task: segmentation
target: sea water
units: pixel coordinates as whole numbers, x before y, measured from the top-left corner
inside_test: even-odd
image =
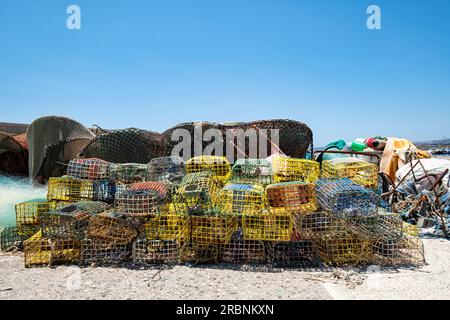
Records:
[[[36,187],[31,185],[29,178],[25,177],[9,176],[4,176],[0,175],[0,230],[6,227],[15,226],[15,204],[26,201],[38,198],[46,198],[46,187]]]

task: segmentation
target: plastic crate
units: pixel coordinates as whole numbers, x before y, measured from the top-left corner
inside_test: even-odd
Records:
[[[89,180],[105,180],[109,179],[109,171],[110,163],[106,161],[100,159],[94,158],[89,158],[87,159],[74,159],[70,161],[68,167],[67,171],[67,175],[75,178]]]
[[[41,224],[43,237],[53,239],[76,239],[81,240],[85,238],[90,218],[94,215],[106,211],[109,207],[109,205],[103,202],[82,201],[76,203],[70,204],[58,209],[41,215]]]
[[[280,212],[276,213],[266,213],[250,215],[243,215],[242,219],[243,240],[279,241],[290,241],[293,228],[293,222],[290,214],[286,212],[285,213]]]
[[[131,252],[130,246],[121,242],[101,240],[102,239],[84,239],[81,244],[80,265],[117,265],[122,263],[129,259]]]
[[[320,175],[320,166],[318,162],[311,160],[301,159],[282,157],[275,157],[272,162],[272,167],[274,175],[274,182],[276,183],[283,182],[298,181],[310,183],[315,183],[318,179]]]
[[[364,187],[374,189],[378,187],[378,167],[374,164],[369,163],[357,158],[350,158],[336,158],[331,160],[327,160],[322,162],[322,177],[327,178],[348,178],[354,182]]]
[[[262,212],[265,208],[265,200],[264,187],[260,185],[243,184],[233,183],[227,183],[221,191],[217,200],[217,206],[222,212],[226,213],[239,215],[246,214],[257,214]]]
[[[151,180],[150,167],[148,164],[131,163],[119,164],[115,163],[111,163],[109,170],[109,180],[117,183],[130,184],[136,182],[148,181]]]
[[[318,207],[317,203],[316,188],[314,184],[302,182],[287,182],[283,183],[273,184],[266,187],[266,197],[269,208],[269,210],[274,210],[285,209],[292,213],[307,213],[316,211]]]
[[[19,235],[27,236],[31,236],[35,234],[39,230],[40,226],[40,216],[49,212],[56,209],[57,205],[57,201],[47,201],[47,199],[35,199],[29,201],[20,203],[15,205],[16,218],[16,222],[17,230]]]
[[[364,216],[376,214],[378,211],[377,202],[377,198],[374,192],[356,184],[347,178],[335,180],[331,179],[322,179],[317,182],[317,196],[319,205],[324,209],[338,215],[349,216]]]
[[[61,177],[53,177],[49,178],[48,185],[48,192],[47,197],[48,201],[64,201],[73,202],[85,200],[92,201],[94,196],[93,183],[87,180],[82,180],[66,176]]]
[[[113,242],[117,244],[129,244],[139,235],[139,231],[138,227],[121,214],[114,211],[110,211],[101,213],[91,217],[87,231],[88,238],[106,242]]]
[[[191,242],[205,243],[222,244],[229,242],[231,238],[237,229],[238,225],[238,221],[236,216],[232,215],[218,215],[214,216],[191,216]]]
[[[139,264],[174,264],[178,263],[179,259],[179,244],[177,241],[165,240],[150,240],[140,239],[134,242],[132,252],[132,259],[134,263]]]
[[[188,241],[190,236],[190,218],[188,215],[166,214],[161,214],[150,220],[145,224],[145,235],[147,240],[165,240],[184,241]]]
[[[150,169],[150,173],[152,180],[170,182],[177,182],[181,181],[186,174],[186,169],[184,161],[180,157],[174,156],[170,156],[166,157],[162,157],[156,158],[151,160],[149,164]]]
[[[272,167],[270,163],[266,160],[262,159],[238,159],[235,163],[232,169],[232,173],[231,182],[236,183],[244,183],[253,184],[268,185],[273,183],[273,178]]]
[[[212,172],[214,176],[219,180],[224,183],[228,181],[231,176],[231,168],[229,163],[226,157],[212,156],[200,156],[198,157],[194,157],[186,162],[186,172],[187,174],[203,172],[207,171]]]
[[[162,195],[158,192],[153,190],[141,190],[137,191],[133,190],[129,190],[124,192],[115,199],[116,210],[123,214],[127,216],[149,216],[157,214],[161,205],[163,204],[164,199]]]
[[[225,244],[220,247],[220,255],[222,262],[226,263],[239,264],[263,264],[267,261],[266,247],[264,241],[246,240],[231,240],[229,243]]]

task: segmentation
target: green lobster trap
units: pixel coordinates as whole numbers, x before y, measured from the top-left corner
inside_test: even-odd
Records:
[[[110,163],[106,161],[100,159],[94,158],[89,158],[87,159],[74,159],[70,161],[68,167],[67,171],[67,175],[76,178],[86,180],[105,180],[109,179],[109,171]]]
[[[266,197],[269,208],[272,211],[287,209],[286,210],[293,213],[307,213],[316,211],[318,207],[317,202],[316,189],[314,184],[302,182],[286,182],[269,185],[266,189]]]
[[[221,245],[220,250],[220,255],[221,261],[225,263],[238,264],[262,264],[267,262],[267,256],[265,243],[263,241],[253,240],[243,240],[236,239],[232,240],[228,243]]]
[[[231,214],[242,215],[249,215],[261,213],[265,208],[265,200],[264,187],[260,185],[256,185],[236,183],[227,183],[220,192],[217,201],[217,206],[222,212]]]
[[[151,160],[149,164],[150,170],[150,175],[153,180],[158,181],[162,181],[171,183],[176,182],[180,182],[186,174],[186,169],[184,161],[180,157],[174,156],[170,156],[166,157],[162,157],[156,158]]]
[[[293,223],[290,212],[278,212],[276,213],[264,213],[249,215],[243,215],[242,219],[243,240],[279,241],[290,241],[293,230]]]
[[[223,244],[229,242],[238,227],[238,221],[236,215],[223,214],[218,215],[199,215],[197,216],[193,215],[190,217],[191,221],[191,241],[196,243],[215,244]]]
[[[320,265],[320,257],[312,240],[299,240],[295,241],[270,243],[268,247],[269,257],[270,263],[275,267],[316,267]]]
[[[238,159],[232,168],[232,173],[231,182],[236,183],[244,183],[251,184],[268,185],[273,183],[273,178],[272,167],[270,163],[266,160],[262,159]]]
[[[29,237],[30,236],[20,235],[17,228],[18,227],[6,227],[1,231],[0,236],[0,250],[3,251],[7,251],[11,249],[12,248],[18,248],[22,247],[24,241],[28,239]]]
[[[180,253],[180,261],[184,263],[190,263],[195,265],[198,264],[217,263],[219,256],[219,245],[215,244],[196,243],[191,242],[185,243],[181,246]]]
[[[320,175],[320,166],[318,162],[311,160],[301,159],[282,157],[275,157],[272,162],[272,167],[274,175],[274,182],[277,183],[281,182],[300,181],[310,183],[315,183],[319,179]]]
[[[378,167],[374,164],[369,163],[360,159],[351,157],[345,158],[336,158],[331,160],[327,160],[322,162],[322,178],[348,178],[354,182],[364,187],[374,189],[378,187]]]
[[[150,173],[151,169],[148,164],[132,163],[111,163],[109,170],[109,180],[117,183],[130,184],[136,182],[148,181],[151,180],[151,175]]]
[[[140,239],[134,242],[132,252],[132,261],[137,264],[141,264],[145,265],[150,264],[174,264],[178,263],[179,259],[179,244],[177,241],[165,240],[150,240]]]
[[[226,157],[212,156],[201,156],[197,157],[194,157],[186,162],[186,172],[187,174],[203,172],[209,172],[213,173],[214,177],[223,183],[227,182],[231,175],[231,168],[229,163]]]

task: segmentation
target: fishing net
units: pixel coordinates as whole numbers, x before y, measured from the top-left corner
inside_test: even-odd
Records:
[[[99,135],[88,144],[84,148],[80,153],[80,157],[85,158],[97,158],[114,163],[122,164],[125,163],[134,163],[147,164],[151,159],[163,156],[161,145],[161,137],[159,133],[133,128],[119,130],[115,130]]]
[[[272,167],[274,175],[274,182],[278,183],[279,182],[300,181],[302,182],[315,183],[318,179],[320,175],[320,166],[318,162],[310,160],[289,158],[283,157],[275,157],[272,162]]]
[[[231,238],[237,229],[238,225],[238,221],[236,216],[232,215],[217,215],[215,216],[191,216],[191,238],[192,242],[210,244],[208,243],[219,244],[223,244],[229,242]]]
[[[266,247],[263,241],[245,240],[232,240],[228,243],[224,244],[220,247],[220,255],[222,262],[226,263],[247,264],[261,264],[267,261]]]
[[[37,119],[28,127],[27,134],[29,149],[29,172],[31,180],[34,181],[39,175],[45,179],[49,177],[60,176],[65,174],[66,168],[65,164],[76,157],[80,150],[91,140],[95,137],[94,133],[76,121],[67,118],[54,116],[48,116]]]
[[[289,213],[285,212],[278,212],[276,213],[264,213],[249,215],[243,215],[242,219],[243,240],[279,241],[290,241],[293,229],[293,222]]]
[[[264,187],[260,185],[256,185],[235,183],[228,183],[220,192],[217,201],[217,206],[222,212],[227,213],[240,215],[245,214],[256,214],[262,212],[265,207],[265,202]]]
[[[284,182],[286,183],[281,183],[269,185],[266,189],[266,196],[269,210],[273,211],[280,210],[286,210],[292,213],[304,213],[316,211],[318,209],[315,185],[313,183],[295,182]]]
[[[139,264],[174,264],[178,263],[179,257],[179,246],[178,242],[169,240],[148,240],[140,239],[134,242],[132,252],[132,259],[134,263]]]
[[[180,182],[186,173],[185,163],[180,157],[172,156],[162,157],[152,159],[149,164],[151,180],[170,182]]]
[[[273,181],[271,164],[267,160],[261,159],[238,159],[235,163],[232,169],[232,173],[231,182],[236,183],[242,183],[266,185],[271,184]]]
[[[99,159],[74,159],[69,162],[67,171],[67,175],[75,178],[89,180],[107,180],[109,177],[109,171],[110,163]]]
[[[373,189],[378,187],[378,168],[375,164],[371,164],[360,159],[356,158],[335,158],[337,159],[327,160],[322,162],[322,178],[348,178],[354,182],[364,187]]]

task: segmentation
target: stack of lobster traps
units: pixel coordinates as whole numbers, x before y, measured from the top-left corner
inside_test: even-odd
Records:
[[[225,157],[211,156],[199,156],[185,162],[177,157],[154,158],[149,164],[116,164],[97,159],[76,159],[70,162],[66,176],[49,179],[47,198],[16,204],[16,227],[6,229],[1,235],[1,250],[22,245],[25,252],[25,266],[65,264],[94,265],[115,265],[132,264],[143,265],[187,263],[262,264],[285,268],[377,264],[387,266],[418,265],[424,262],[424,250],[417,233],[405,224],[398,215],[381,210],[375,190],[378,184],[376,166],[358,160],[341,158],[324,162],[321,167],[317,161],[276,156],[270,161],[262,159],[239,159],[232,167]]]

